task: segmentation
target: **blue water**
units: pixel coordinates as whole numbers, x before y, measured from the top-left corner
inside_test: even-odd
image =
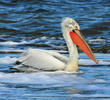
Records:
[[[110,30],[109,32],[110,26],[110,4],[109,0],[39,0],[0,0],[0,100],[110,100],[110,59]],[[99,61],[99,65],[97,65],[93,62],[79,49],[80,54],[79,57],[79,68],[81,73],[57,71],[59,72],[50,72],[28,73],[13,73],[8,69],[13,66],[14,66],[14,62],[20,57],[22,52],[23,52],[28,48],[35,48],[42,49],[55,50],[68,57],[67,47],[64,40],[62,36],[61,27],[61,22],[64,17],[70,17],[74,19],[79,23],[81,31],[84,35],[87,41],[90,45],[96,57]]]

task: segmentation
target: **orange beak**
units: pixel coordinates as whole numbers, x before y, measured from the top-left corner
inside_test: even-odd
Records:
[[[76,28],[75,32],[70,32],[70,36],[73,42],[81,48],[79,49],[83,49],[81,50],[87,54],[87,56],[89,56],[97,65],[98,63],[98,62],[93,54],[91,49],[83,37],[80,33],[81,32],[77,29]]]

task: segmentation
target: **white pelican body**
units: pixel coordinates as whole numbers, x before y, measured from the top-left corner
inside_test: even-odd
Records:
[[[78,53],[76,45],[78,45],[91,59],[97,63],[98,63],[93,54],[90,48],[81,35],[79,30],[79,26],[76,21],[72,19],[67,17],[67,19],[66,17],[62,23],[62,29],[63,35],[66,41],[69,52],[69,58],[66,57],[62,55],[61,54],[51,50],[47,50],[33,49],[29,49],[25,52],[23,57],[19,58],[19,60],[15,63],[18,64],[10,69],[16,69],[18,71],[28,72],[43,71],[55,71],[59,70],[72,71],[77,71],[78,69]]]

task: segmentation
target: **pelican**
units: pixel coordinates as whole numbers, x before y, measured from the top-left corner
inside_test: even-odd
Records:
[[[62,32],[67,44],[68,49],[69,53],[69,58],[65,57],[67,56],[62,55],[59,53],[55,51],[49,50],[33,49],[29,49],[25,52],[23,56],[18,59],[18,61],[16,61],[16,65],[10,69],[14,69],[21,72],[30,72],[47,71],[58,71],[60,70],[72,72],[70,71],[78,71],[78,51],[76,45],[80,47],[82,50],[82,51],[86,53],[88,57],[90,57],[94,62],[98,64],[98,62],[92,52],[92,51],[87,43],[81,34],[80,29],[80,28],[77,22],[71,18],[67,17],[62,21],[61,25],[62,27]]]

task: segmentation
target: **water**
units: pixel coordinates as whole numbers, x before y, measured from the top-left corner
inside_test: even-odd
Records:
[[[35,0],[0,0],[0,100],[37,100],[79,100],[110,100],[110,67],[109,69],[110,63],[110,31],[109,33],[110,25],[110,4],[109,0],[79,0],[39,0],[41,1]],[[28,73],[10,73],[9,67],[14,66],[14,62],[20,57],[22,52],[29,48],[37,48],[42,49],[55,50],[67,56],[68,56],[68,53],[66,45],[62,35],[60,23],[64,17],[71,17],[75,19],[79,24],[82,32],[95,53],[96,57],[99,61],[99,65],[97,65],[88,58],[85,54],[81,53],[81,50],[79,49],[80,54],[79,57],[79,70],[84,73],[80,73],[70,72],[72,73],[62,71],[54,72],[50,72]]]

